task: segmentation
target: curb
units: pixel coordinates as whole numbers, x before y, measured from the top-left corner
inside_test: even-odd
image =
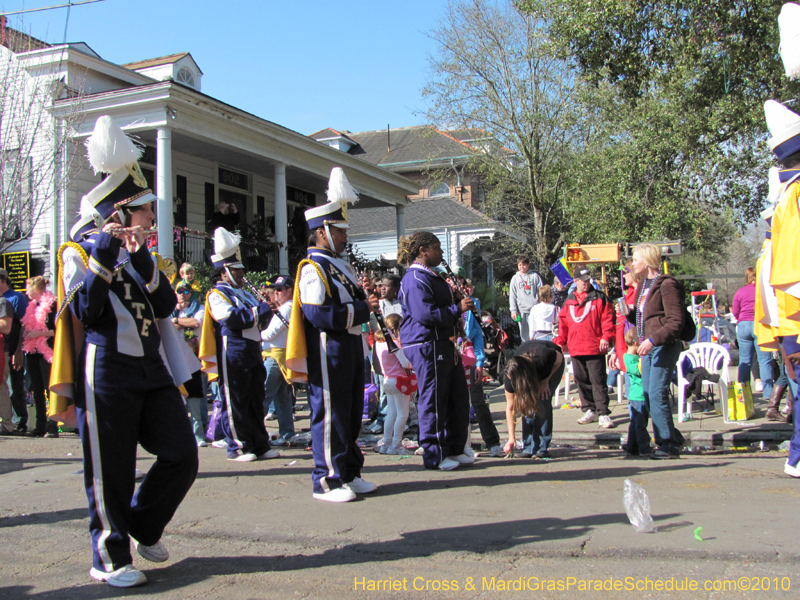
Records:
[[[686,439],[685,446],[737,446],[763,442],[779,443],[791,439],[793,432],[789,430],[770,430],[768,431],[699,431],[683,432]],[[627,431],[622,432],[584,433],[565,432],[561,433],[554,433],[552,444],[583,446],[618,446],[625,442],[627,437]]]

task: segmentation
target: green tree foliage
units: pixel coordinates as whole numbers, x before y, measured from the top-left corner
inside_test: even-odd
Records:
[[[764,144],[767,134],[763,113],[764,100],[793,97],[798,87],[785,79],[778,53],[779,39],[777,20],[782,0],[695,0],[671,1],[625,0],[524,0],[517,3],[521,10],[545,19],[560,56],[573,62],[587,86],[583,98],[593,109],[604,134],[596,137],[585,162],[598,185],[582,185],[592,198],[583,197],[584,204],[595,202],[598,190],[605,190],[603,207],[614,215],[602,219],[618,224],[620,215],[625,215],[625,229],[646,238],[659,232],[668,237],[685,236],[690,246],[710,253],[715,249],[703,239],[713,222],[708,215],[728,209],[740,229],[757,218],[766,194],[766,170],[771,160]],[[591,223],[587,235],[603,229],[602,223]],[[631,204],[642,208],[638,214],[627,210]]]
[[[552,261],[564,242],[601,243],[683,239],[688,250],[706,261],[719,258],[733,233],[731,222],[740,229],[757,219],[766,195],[766,170],[770,163],[762,105],[768,98],[788,99],[798,88],[786,80],[779,57],[777,17],[782,2],[762,0],[691,0],[664,2],[632,0],[451,0],[438,27],[430,34],[441,46],[431,61],[431,79],[424,91],[432,103],[427,116],[442,129],[479,128],[496,138],[498,145],[480,152],[473,165],[483,176],[487,190],[486,213],[524,231],[539,267]]]

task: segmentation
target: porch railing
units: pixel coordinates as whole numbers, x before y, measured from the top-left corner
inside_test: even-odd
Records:
[[[175,228],[174,243],[175,262],[179,265],[186,261],[196,265],[211,264],[210,258],[214,251],[213,235],[181,228]],[[240,246],[242,257],[242,262],[248,271],[274,273],[279,272],[279,262],[278,245],[273,242],[242,239]]]

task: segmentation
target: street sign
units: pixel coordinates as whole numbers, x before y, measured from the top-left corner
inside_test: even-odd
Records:
[[[16,291],[25,291],[26,287],[26,281],[30,276],[30,252],[25,251],[2,254],[2,260],[3,268],[9,273],[9,286]]]

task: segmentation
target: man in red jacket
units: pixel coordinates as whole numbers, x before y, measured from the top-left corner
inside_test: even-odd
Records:
[[[571,356],[574,373],[584,414],[578,421],[579,425],[599,421],[600,427],[609,428],[615,427],[610,417],[605,358],[615,334],[612,306],[604,293],[593,288],[590,283],[591,275],[586,267],[578,267],[574,276],[576,283],[576,291],[569,295],[559,315],[559,325],[558,336],[552,341],[563,348]]]

